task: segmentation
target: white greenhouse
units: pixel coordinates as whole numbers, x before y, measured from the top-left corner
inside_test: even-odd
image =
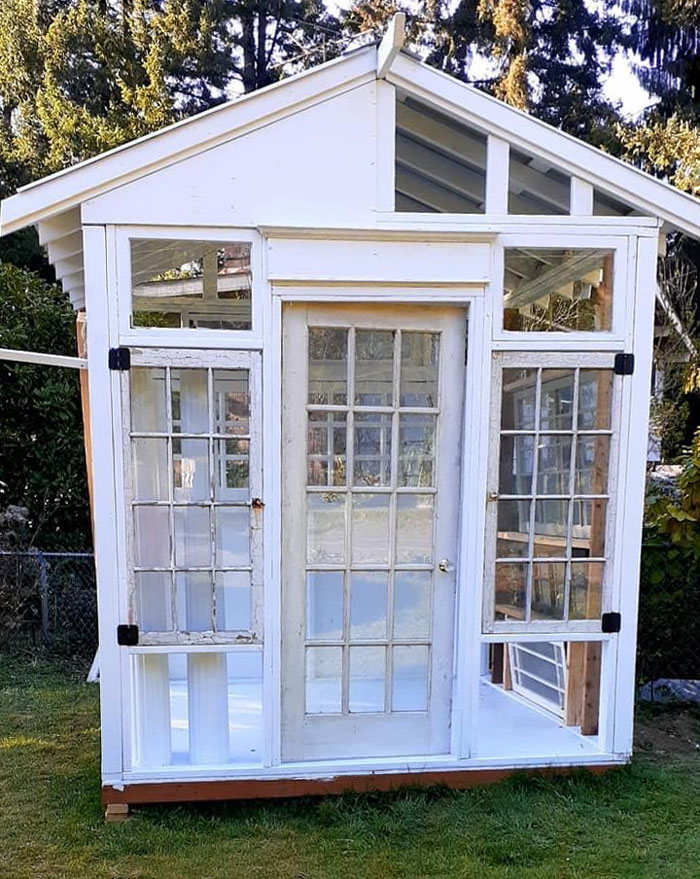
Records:
[[[87,332],[80,354],[91,474],[99,607],[103,801],[114,815],[135,803],[303,794],[426,784],[468,786],[523,768],[609,767],[631,758],[637,606],[658,250],[670,230],[700,238],[700,201],[422,63],[403,49],[400,15],[381,41],[31,184],[2,203],[2,234],[33,224]]]

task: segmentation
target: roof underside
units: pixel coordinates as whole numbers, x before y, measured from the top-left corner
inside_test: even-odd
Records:
[[[571,214],[572,177],[592,187],[594,216],[651,216],[700,240],[700,201],[428,66],[406,53],[399,53],[389,67],[385,78],[396,87],[396,211],[484,214],[485,204],[488,135],[494,136],[510,143],[508,203],[509,214],[562,216]],[[106,153],[23,188],[2,204],[2,235],[34,223],[58,276],[76,309],[85,305],[80,204],[124,184],[275,121],[374,76],[377,70],[377,48],[369,46]]]

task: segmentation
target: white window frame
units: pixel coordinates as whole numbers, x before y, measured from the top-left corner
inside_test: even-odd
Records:
[[[117,315],[119,340],[122,345],[137,346],[209,349],[239,349],[262,348],[265,331],[264,320],[266,286],[263,275],[263,248],[260,233],[248,228],[228,228],[196,226],[190,227],[174,227],[133,225],[107,226],[111,241],[114,262],[112,266],[117,293]],[[203,328],[167,328],[131,327],[131,239],[159,239],[210,240],[215,242],[251,243],[251,321],[251,330],[222,330]]]
[[[153,646],[198,645],[263,644],[263,594],[263,570],[264,562],[262,521],[254,528],[253,521],[261,514],[252,510],[252,499],[263,497],[261,354],[256,351],[225,351],[156,349],[131,349],[131,368],[149,367],[239,369],[248,371],[250,404],[249,487],[251,514],[250,548],[251,560],[251,626],[249,631],[201,632],[170,631],[144,633],[140,638],[140,644]],[[130,371],[123,371],[122,376],[121,393],[124,476],[125,541],[126,557],[126,586],[130,621],[136,622],[134,606],[135,587],[133,521],[134,497],[131,440]]]

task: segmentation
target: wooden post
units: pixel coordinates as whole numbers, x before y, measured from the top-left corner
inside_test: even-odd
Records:
[[[94,518],[92,464],[92,449],[90,423],[89,378],[88,370],[80,369],[80,378],[81,408],[82,413],[84,442],[89,500],[92,532],[94,542]],[[87,358],[87,323],[85,311],[78,311],[76,318],[76,335],[78,355],[83,358]]]

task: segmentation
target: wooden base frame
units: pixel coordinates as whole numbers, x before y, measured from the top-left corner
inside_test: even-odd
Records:
[[[102,804],[107,806],[176,803],[180,802],[291,798],[296,797],[338,795],[346,793],[384,792],[410,788],[446,787],[452,789],[468,789],[496,783],[516,774],[538,777],[552,777],[582,770],[598,775],[620,765],[615,763],[586,766],[561,766],[530,770],[502,768],[465,770],[444,770],[420,772],[346,775],[320,778],[280,779],[251,779],[208,781],[192,781],[128,784],[119,789],[109,786],[102,787]]]

